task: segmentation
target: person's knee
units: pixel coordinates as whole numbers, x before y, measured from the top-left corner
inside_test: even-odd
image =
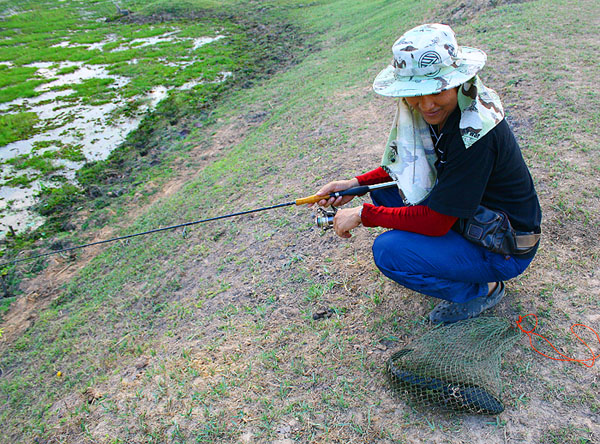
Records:
[[[421,273],[425,267],[424,263],[428,261],[423,258],[423,236],[413,233],[400,230],[390,230],[378,236],[375,240],[372,247],[374,262],[381,271]]]
[[[389,269],[394,268],[390,265],[394,262],[393,260],[398,254],[398,243],[394,241],[393,231],[389,231],[378,236],[373,243],[372,249],[374,261],[377,267],[381,269]]]

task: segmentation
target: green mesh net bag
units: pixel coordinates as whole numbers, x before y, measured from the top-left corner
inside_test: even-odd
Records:
[[[506,320],[493,317],[479,317],[434,329],[391,356],[388,363],[388,369],[393,389],[399,394],[407,396],[419,405],[483,414],[495,415],[505,410],[500,398],[501,382],[499,372],[502,353],[511,348],[519,338],[519,331]]]

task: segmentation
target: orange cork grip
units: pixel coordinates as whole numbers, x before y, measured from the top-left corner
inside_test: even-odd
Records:
[[[294,200],[296,205],[310,204],[315,203],[319,201],[325,199],[327,199],[331,196],[327,195],[315,195],[307,197]]]

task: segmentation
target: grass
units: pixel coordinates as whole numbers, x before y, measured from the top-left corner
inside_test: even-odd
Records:
[[[118,95],[130,100],[123,109],[127,115],[135,115],[146,103],[138,98],[158,86],[176,88],[192,80],[201,80],[207,84],[196,88],[194,94],[174,91],[171,95],[171,113],[176,109],[175,115],[168,117],[172,121],[182,118],[223,92],[219,85],[212,84],[223,71],[239,71],[249,78],[255,77],[256,59],[264,55],[246,50],[248,35],[244,30],[248,18],[226,15],[220,7],[204,11],[202,23],[197,23],[194,14],[208,2],[187,2],[175,8],[164,2],[126,2],[122,5],[141,14],[145,12],[159,17],[144,23],[129,23],[116,20],[114,3],[109,1],[95,1],[81,5],[77,2],[59,2],[55,0],[36,2],[20,2],[15,14],[5,17],[2,21],[0,48],[0,60],[12,62],[11,66],[1,65],[0,102],[9,102],[18,98],[34,98],[42,93],[35,89],[52,81],[55,77],[43,79],[30,64],[42,61],[55,63],[49,68],[59,68],[61,63],[84,62],[86,66],[103,65],[108,73],[131,79],[127,85],[117,90],[112,78],[95,78],[51,88],[55,91],[66,89],[75,91],[63,100],[83,105],[99,106],[114,101]],[[63,114],[41,121],[34,112],[11,113],[0,112],[0,146],[30,137],[47,129],[60,126],[67,122]],[[149,45],[139,44],[123,51],[109,52],[137,39],[159,36],[172,31],[180,32],[175,41]],[[192,37],[221,33],[228,38],[192,50]],[[83,45],[97,44],[107,42],[104,51],[98,49],[90,50]],[[59,70],[57,74],[68,74],[77,70],[76,66],[68,66]],[[160,15],[172,14],[166,24],[161,23]],[[192,65],[181,70],[181,62]],[[1,6],[11,10],[11,3]],[[69,43],[63,46],[56,46],[60,43]],[[241,22],[233,23],[232,18]],[[28,105],[18,105],[27,109]]]
[[[38,95],[28,87],[45,83],[36,79],[36,68],[24,66],[38,61],[63,62],[84,62],[89,65],[104,65],[111,74],[122,75],[132,79],[122,92],[126,98],[142,94],[159,85],[169,87],[180,86],[187,81],[202,77],[209,81],[213,80],[218,71],[234,70],[239,65],[249,61],[248,55],[231,50],[247,38],[240,26],[227,20],[219,9],[200,24],[192,21],[193,14],[203,2],[193,2],[174,10],[162,2],[151,3],[154,14],[174,14],[177,18],[166,23],[126,23],[118,20],[103,22],[113,14],[114,4],[108,1],[89,2],[83,10],[75,2],[59,3],[55,0],[47,0],[29,4],[30,11],[3,19],[3,32],[5,39],[0,44],[0,60],[10,60],[14,65],[10,67],[2,66],[3,76],[1,87],[28,88],[27,96]],[[98,79],[68,86],[76,88],[77,95],[85,100],[93,99],[99,94],[110,95],[110,79]],[[123,46],[135,40],[158,36],[175,31],[179,33],[176,40],[147,46],[141,43],[131,46]],[[214,35],[218,32],[228,36],[227,41],[220,41],[192,50],[192,38],[204,35]],[[140,14],[149,13],[140,2],[129,1],[124,4]],[[188,70],[169,65],[192,59],[193,64]],[[97,44],[106,42],[104,49],[88,50],[84,45]],[[26,45],[32,50],[22,51],[17,49],[21,45]],[[13,96],[4,91],[6,101],[11,100]],[[73,67],[63,68],[62,73],[73,71]],[[80,20],[82,12],[90,17],[86,20]],[[119,47],[130,48],[115,52],[110,51]],[[55,46],[61,42],[69,42],[68,46]],[[134,59],[137,63],[127,63]]]
[[[27,76],[34,76],[36,69],[17,65],[42,60],[53,60],[55,69],[62,62],[84,61],[87,65],[102,64],[112,74],[130,78],[130,83],[117,91],[114,87],[114,79],[90,79],[53,88],[74,90],[72,94],[63,98],[76,104],[98,106],[113,101],[117,93],[131,99],[111,113],[115,122],[121,116],[136,117],[148,102],[139,96],[157,86],[178,87],[191,80],[200,79],[205,83],[188,90],[172,91],[154,112],[147,116],[137,131],[105,161],[87,163],[76,173],[79,187],[62,187],[72,191],[71,206],[63,208],[65,212],[47,220],[37,231],[21,235],[26,242],[51,237],[64,236],[74,223],[66,223],[76,208],[89,207],[91,211],[108,206],[107,196],[115,196],[154,193],[144,185],[150,176],[155,185],[174,175],[170,164],[174,159],[184,157],[191,143],[177,143],[181,133],[188,133],[191,119],[200,126],[211,122],[211,108],[233,88],[245,87],[274,71],[273,62],[285,58],[285,66],[301,54],[291,54],[291,47],[302,42],[302,36],[294,33],[294,42],[282,42],[259,30],[257,19],[276,34],[278,26],[290,26],[244,6],[236,16],[223,12],[228,5],[223,3],[216,9],[203,9],[207,2],[197,1],[173,7],[165,2],[155,2],[151,5],[129,2],[126,6],[137,10],[143,23],[128,23],[115,20],[100,24],[95,20],[74,20],[83,11],[76,6],[49,1],[22,6],[29,13],[12,16],[5,20],[7,43],[0,44],[0,58],[12,59],[13,67],[7,69],[7,87],[0,92],[28,84]],[[61,171],[57,158],[77,162],[86,161],[80,145],[58,141],[34,142],[32,153],[6,161],[17,169],[27,169],[27,174],[7,176],[4,185],[26,187],[39,180],[44,180],[44,187],[60,187]],[[76,118],[67,112],[51,120],[40,121],[34,113],[5,114],[7,142],[57,127]],[[136,39],[158,36],[175,29],[180,31],[177,41],[113,52],[108,51]],[[110,17],[115,8],[113,2],[94,2],[83,9],[93,19]],[[226,35],[225,39],[191,50],[191,37],[218,33]],[[66,38],[72,43],[87,44],[115,40],[106,44],[104,52],[78,47],[52,47]],[[8,43],[32,46],[25,60],[16,56]],[[52,19],[56,25],[45,24],[39,28],[21,27],[24,21]],[[109,220],[93,214],[83,225],[100,227]],[[14,255],[23,242],[10,242],[3,252],[6,258]],[[225,84],[213,83],[223,70],[237,73]],[[113,214],[120,212],[118,202],[113,202]],[[192,63],[184,69],[176,65],[182,62]],[[154,14],[145,23],[142,14]],[[36,208],[43,208],[45,195],[40,195],[42,202]],[[160,18],[169,13],[166,25]],[[19,97],[30,97],[30,93],[18,93]],[[66,67],[62,71],[68,73],[74,67]],[[195,20],[197,14],[201,14],[202,22]],[[46,49],[53,50],[51,58]],[[10,289],[18,294],[18,287]]]
[[[0,362],[6,376],[0,379],[0,391],[7,402],[0,411],[6,441],[59,438],[66,442],[233,442],[250,435],[255,442],[270,442],[284,437],[302,442],[379,442],[476,440],[483,435],[502,443],[505,437],[534,441],[597,438],[597,430],[575,430],[599,403],[595,391],[564,402],[558,389],[545,400],[548,381],[574,394],[593,377],[578,368],[570,370],[534,358],[523,344],[510,353],[515,369],[505,368],[511,406],[498,423],[485,418],[458,419],[416,412],[389,393],[383,370],[386,352],[374,347],[384,338],[394,338],[399,346],[426,331],[427,300],[391,284],[374,270],[367,249],[377,231],[360,231],[350,243],[341,242],[312,228],[305,209],[288,209],[198,227],[187,233],[173,232],[109,247],[95,257],[40,314],[34,324],[4,346]],[[379,143],[388,127],[389,102],[374,98],[368,90],[372,77],[390,59],[389,47],[399,30],[421,22],[424,14],[404,2],[353,2],[340,0],[306,4],[283,0],[265,4],[310,31],[312,50],[306,59],[287,71],[233,94],[213,110],[209,122],[185,136],[191,145],[209,148],[212,134],[220,137],[232,124],[236,137],[178,191],[146,207],[140,216],[127,221],[121,233],[139,231],[178,222],[264,205],[313,192],[319,183],[364,169],[363,147]],[[593,287],[576,275],[592,276],[599,257],[584,252],[597,250],[597,194],[582,195],[580,184],[593,184],[596,125],[585,126],[575,135],[568,131],[572,115],[560,107],[565,91],[549,92],[538,102],[538,88],[515,89],[515,78],[527,72],[533,85],[552,85],[552,59],[578,57],[590,50],[586,42],[571,55],[567,44],[578,40],[562,32],[580,13],[566,3],[540,0],[529,3],[505,5],[455,29],[468,43],[486,48],[490,56],[486,76],[508,103],[515,101],[515,119],[527,117],[519,106],[532,107],[540,118],[517,130],[544,205],[546,240],[530,272],[510,284],[509,291],[522,308],[504,307],[506,317],[535,310],[544,312],[543,329],[562,329],[569,321],[559,310],[578,316],[568,304],[566,282],[572,281],[581,294],[593,295]],[[587,84],[577,85],[582,94],[569,93],[583,117],[594,123],[597,96],[585,94]],[[99,387],[104,394],[101,402],[89,405],[78,397],[87,387]],[[340,308],[331,318],[314,321],[310,314],[323,306]],[[265,118],[250,128],[236,126],[260,110]],[[541,50],[560,35],[566,44],[546,53]],[[354,118],[348,110],[367,109],[374,102],[376,117],[366,113]],[[581,146],[576,157],[563,140],[571,137]],[[585,216],[569,206],[579,201],[592,213]],[[574,72],[565,72],[563,81],[580,81]],[[582,298],[578,308],[596,308]],[[156,171],[148,169],[145,176],[151,181]],[[90,175],[109,174],[101,167]],[[598,68],[586,65],[588,75]],[[568,223],[558,223],[568,214]]]
[[[38,116],[34,113],[30,112],[23,112],[14,114],[0,115],[0,146],[19,140],[26,138],[36,133],[35,126],[38,124],[39,120]]]
[[[547,432],[546,432],[542,438],[544,442],[555,444],[563,443],[576,444],[588,444],[593,442],[592,439],[593,439],[591,430],[585,427],[577,427],[573,425],[562,428],[557,428],[551,429]]]

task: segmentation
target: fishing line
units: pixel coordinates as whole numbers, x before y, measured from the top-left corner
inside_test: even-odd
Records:
[[[34,255],[26,258],[17,259],[0,264],[0,267],[7,266],[48,256],[85,248],[91,246],[129,239],[134,237],[151,234],[217,220],[238,216],[289,206],[296,205],[312,204],[324,199],[335,198],[345,196],[359,196],[376,189],[392,187],[396,186],[396,182],[387,182],[382,184],[361,186],[351,188],[341,191],[332,193],[328,195],[315,195],[297,199],[293,201],[260,208],[233,213],[179,224],[150,230],[93,242]]]
[[[71,251],[95,245],[118,241],[149,234],[185,227],[202,223],[227,218],[277,208],[295,204],[295,202],[291,202],[272,206],[235,213],[206,219],[188,222],[170,226],[150,230],[99,241],[93,242],[72,247],[65,248],[58,250],[44,253],[0,264],[0,267],[10,265],[35,259],[47,256]]]

